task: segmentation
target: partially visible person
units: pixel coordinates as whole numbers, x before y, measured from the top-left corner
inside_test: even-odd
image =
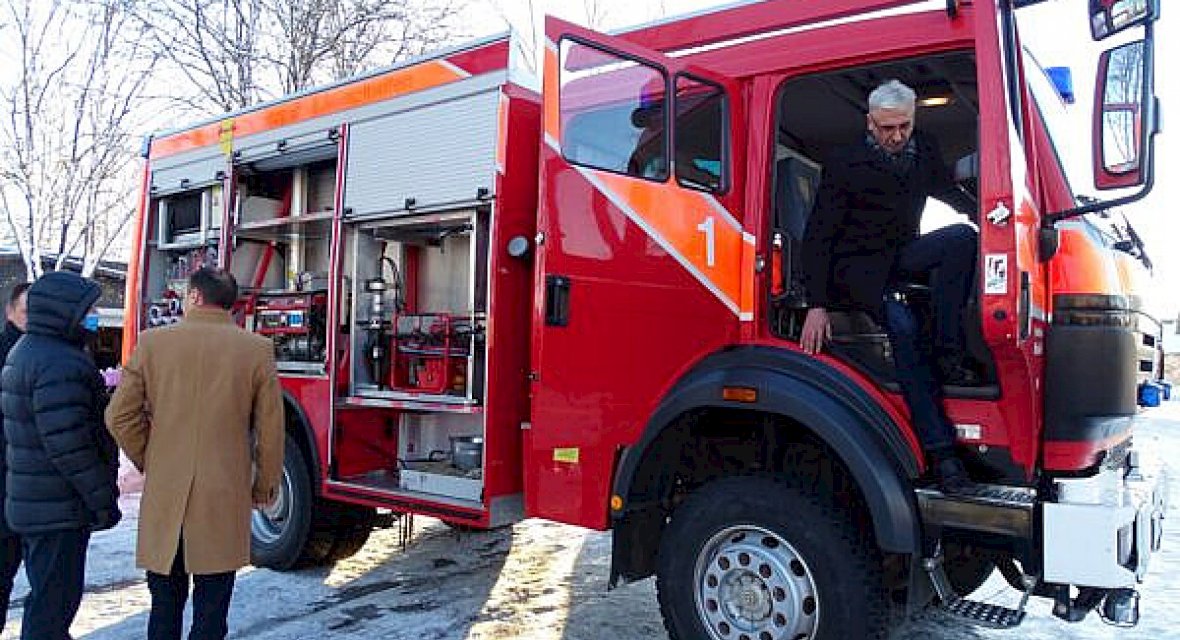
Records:
[[[137,564],[146,570],[152,601],[147,633],[148,640],[180,640],[183,610],[189,595],[191,573],[195,587],[190,640],[221,640],[228,634],[228,614],[236,570],[249,563],[251,509],[265,507],[273,500],[281,474],[284,435],[282,399],[271,341],[237,327],[229,313],[239,293],[232,275],[223,270],[204,267],[190,277],[182,322],[144,332],[124,371],[106,415],[107,425],[131,460],[145,475],[140,510]]]
[[[4,630],[15,575],[20,565],[22,554],[22,545],[20,536],[11,531],[0,505],[0,631]],[[27,321],[27,291],[30,284],[22,281],[11,288],[5,309],[6,315],[6,323],[3,331],[0,335],[0,368],[6,360],[9,352],[24,333]],[[0,407],[0,502],[6,494],[5,487],[6,468],[3,451],[6,447],[2,426],[2,407]]]
[[[27,334],[12,348],[2,372],[2,399],[7,469],[5,512],[9,528],[23,538],[23,558],[30,588],[24,607],[21,640],[69,640],[69,629],[82,599],[86,553],[91,532],[112,528],[121,518],[117,500],[118,451],[102,422],[106,396],[102,378],[84,347],[88,334],[83,325],[101,292],[97,283],[69,272],[52,272],[38,279],[27,291]]]
[[[955,449],[955,429],[943,406],[942,384],[967,386],[978,384],[978,376],[964,364],[966,351],[963,312],[973,289],[978,238],[975,228],[959,223],[920,236],[920,220],[928,196],[942,198],[966,214],[972,206],[956,196],[952,173],[944,163],[936,140],[915,129],[915,91],[892,79],[869,93],[865,132],[859,141],[838,148],[828,157],[804,238],[802,266],[809,308],[800,336],[800,346],[808,353],[818,353],[832,336],[828,309],[865,311],[889,333],[899,383],[934,477],[946,492],[970,490],[971,481]],[[913,278],[929,278],[933,319],[931,332],[925,332],[913,311],[897,294]]]

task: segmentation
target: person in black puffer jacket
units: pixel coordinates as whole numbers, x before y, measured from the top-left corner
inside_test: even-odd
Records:
[[[80,604],[84,583],[85,558],[90,532],[114,527],[121,516],[117,504],[118,449],[102,423],[106,397],[103,380],[84,346],[88,333],[83,323],[101,293],[97,283],[71,273],[53,272],[37,280],[29,289],[27,333],[10,352],[2,373],[2,407],[6,445],[7,478],[5,512],[9,527],[23,538],[25,568],[31,590],[24,607],[21,640],[67,640],[69,627]]]
[[[0,413],[0,632],[4,629],[15,576],[20,565],[22,556],[22,544],[20,536],[11,531],[3,514],[2,500],[5,493],[5,479],[6,471],[3,452],[5,445],[2,427],[2,413]],[[30,285],[26,282],[20,282],[11,288],[5,310],[7,321],[0,336],[0,368],[11,349],[24,334],[27,320],[27,290]]]

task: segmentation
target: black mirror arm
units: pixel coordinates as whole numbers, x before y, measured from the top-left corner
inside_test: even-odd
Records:
[[[1084,205],[1045,215],[1043,219],[1043,227],[1052,228],[1056,223],[1086,214],[1093,213],[1137,202],[1145,197],[1151,192],[1154,185],[1154,173],[1149,166],[1144,184],[1137,193],[1110,200],[1094,200]]]

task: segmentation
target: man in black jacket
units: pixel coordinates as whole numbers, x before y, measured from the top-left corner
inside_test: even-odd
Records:
[[[0,631],[4,629],[15,575],[20,565],[22,553],[22,545],[20,536],[11,531],[0,507]],[[7,320],[3,331],[0,335],[0,368],[12,348],[25,331],[27,319],[27,290],[30,285],[26,282],[20,282],[11,288],[5,310]],[[2,429],[0,427],[0,501],[5,494],[5,468],[3,452],[5,445]],[[2,413],[0,413],[0,425],[2,425]]]
[[[29,288],[27,333],[12,350],[2,372],[4,431],[6,437],[7,483],[4,509],[10,528],[23,537],[25,570],[32,590],[25,603],[21,640],[67,640],[69,627],[81,602],[86,553],[90,532],[114,527],[121,515],[116,504],[117,492],[118,451],[103,423],[106,393],[100,373],[83,347],[88,333],[82,324],[101,293],[96,283],[70,273],[54,272],[41,277]]]
[[[942,384],[975,384],[974,374],[963,366],[964,338],[961,313],[973,287],[978,235],[969,224],[952,225],[920,237],[920,218],[928,196],[947,198],[962,207],[961,199],[953,198],[953,179],[933,138],[914,132],[915,92],[893,79],[870,93],[866,135],[860,142],[837,149],[825,162],[823,175],[803,243],[803,276],[810,306],[799,341],[806,352],[817,353],[831,334],[827,308],[864,311],[885,325],[892,344],[898,379],[931,468],[945,490],[958,491],[968,484],[966,471],[954,451],[955,431],[942,406]],[[933,319],[932,340],[926,340],[911,310],[893,294],[899,283],[928,274],[930,279]]]

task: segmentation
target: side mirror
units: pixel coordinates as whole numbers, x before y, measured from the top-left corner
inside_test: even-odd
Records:
[[[1090,20],[1092,39],[1098,41],[1132,27],[1152,22],[1159,16],[1158,0],[1090,0]]]
[[[1150,51],[1146,41],[1138,40],[1104,52],[1101,56],[1096,84],[1096,96],[1093,127],[1093,161],[1096,188],[1105,190],[1138,186],[1147,182],[1150,166],[1149,139],[1156,129],[1149,60]]]

